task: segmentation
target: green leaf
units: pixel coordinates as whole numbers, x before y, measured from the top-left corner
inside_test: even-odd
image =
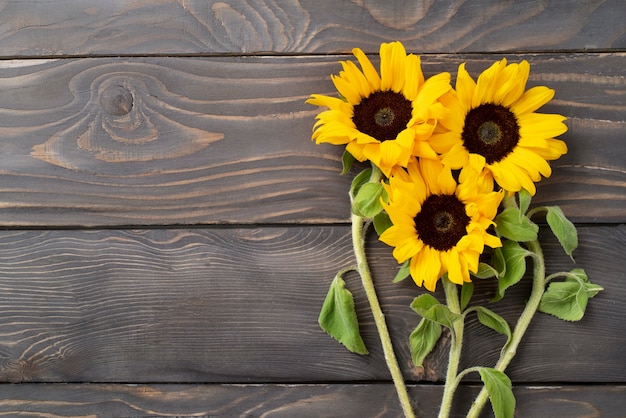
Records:
[[[341,174],[344,175],[349,171],[353,164],[356,160],[353,155],[346,150],[344,150],[342,157],[342,170]]]
[[[375,230],[379,236],[387,229],[393,225],[388,215],[385,211],[382,211],[374,217],[373,222]]]
[[[470,273],[475,277],[479,279],[486,279],[499,276],[499,272],[497,269],[486,263],[480,262],[478,266],[478,269],[476,273]],[[504,259],[503,260],[504,263]]]
[[[474,290],[474,286],[473,283],[469,282],[465,282],[462,286],[461,291],[461,296],[460,300],[461,308],[462,312],[467,307],[473,295]]]
[[[501,248],[495,248],[493,251],[492,264],[497,273],[496,277],[500,277],[506,273],[506,262]]]
[[[410,260],[407,260],[407,261],[403,263],[393,280],[393,284],[401,281],[405,279],[410,276]]]
[[[383,209],[380,199],[384,191],[383,185],[380,183],[375,183],[369,182],[362,185],[355,196],[352,207],[353,212],[358,215],[368,218],[373,218],[383,210]]]
[[[513,418],[516,402],[512,390],[512,385],[510,379],[503,373],[497,370],[491,368],[481,367],[479,371],[482,380],[488,393],[492,406],[494,414],[496,418]]]
[[[590,282],[586,273],[583,269],[578,268],[571,270],[568,274],[568,276],[576,280],[582,281],[585,285],[586,291],[590,299],[595,296],[600,292],[599,291],[605,290],[601,286],[595,285]]]
[[[425,312],[434,306],[441,304],[435,297],[428,293],[424,293],[414,299],[410,306],[416,312],[421,315],[421,312]]]
[[[332,282],[322,307],[318,321],[321,328],[352,352],[360,354],[367,354],[368,352],[362,339],[359,332],[359,326],[356,314],[352,293],[346,289],[344,280],[338,274]]]
[[[434,348],[442,333],[442,326],[435,322],[424,318],[423,317],[418,325],[409,336],[410,350],[413,363],[418,367],[423,366],[423,362],[425,358]]]
[[[568,321],[579,321],[584,315],[588,300],[604,289],[603,288],[588,281],[586,274],[584,274],[584,279],[580,274],[580,270],[576,270],[576,273],[569,275],[565,281],[561,282],[552,282],[543,295],[538,308],[542,312],[552,315],[560,319]]]
[[[511,330],[508,324],[501,316],[490,310],[481,306],[475,308],[477,313],[477,317],[480,323],[489,328],[507,337],[507,342],[504,347],[506,347],[511,339],[512,335]]]
[[[557,238],[566,253],[572,258],[572,252],[578,247],[578,236],[576,228],[573,223],[566,218],[562,210],[557,206],[550,206],[546,207],[547,212],[546,219],[553,233]]]
[[[447,306],[440,303],[434,297],[429,294],[424,294],[414,299],[411,305],[412,309],[424,318],[431,320],[449,328],[449,329],[453,330],[453,325],[455,321],[462,320],[462,315],[451,312]]]
[[[364,184],[368,183],[372,173],[372,169],[370,168],[364,170],[355,176],[352,181],[350,191],[350,195],[352,199],[357,195],[360,189]]]
[[[538,230],[538,226],[516,208],[506,208],[495,218],[496,230],[500,235],[514,241],[521,242],[533,241],[537,239]]]
[[[525,215],[530,205],[532,197],[530,193],[526,190],[525,189],[521,189],[518,193],[519,199],[519,212],[521,215]]]
[[[501,275],[498,281],[498,291],[496,296],[492,301],[498,301],[504,296],[505,290],[519,282],[526,272],[526,257],[532,254],[527,250],[522,247],[515,241],[505,241],[501,250],[505,265],[505,271],[503,275]]]

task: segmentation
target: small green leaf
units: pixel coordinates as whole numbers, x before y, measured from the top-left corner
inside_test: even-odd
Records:
[[[473,283],[469,282],[465,282],[462,286],[461,291],[461,296],[460,300],[461,308],[462,312],[467,307],[473,295],[474,290],[474,286]]]
[[[410,306],[416,312],[421,315],[421,312],[425,312],[434,306],[441,304],[435,297],[428,293],[424,293],[414,299]]]
[[[589,298],[594,297],[598,292],[603,290],[603,288],[588,281],[585,274],[584,279],[578,275],[579,270],[572,276],[568,276],[566,280],[562,282],[552,282],[543,295],[538,308],[542,312],[552,315],[560,319],[568,321],[579,321],[584,315]]]
[[[332,282],[322,307],[318,321],[321,328],[352,352],[360,354],[367,354],[368,352],[360,335],[358,322],[352,293],[346,289],[344,281],[338,274]]]
[[[605,290],[601,286],[595,285],[590,282],[586,273],[583,269],[576,268],[570,271],[568,274],[571,278],[570,280],[574,279],[580,281],[585,284],[585,288],[589,298],[596,296],[600,291]]]
[[[479,279],[486,279],[499,276],[499,272],[497,269],[486,263],[480,262],[478,266],[478,269],[476,273],[471,273],[472,275],[473,276]]]
[[[519,209],[510,207],[505,209],[495,218],[496,230],[500,235],[514,241],[521,242],[533,241],[537,239],[538,230],[538,226],[526,216],[520,213]]]
[[[344,150],[344,152],[342,156],[342,170],[341,174],[344,175],[349,172],[349,171],[353,164],[356,160],[353,155],[346,150]]]
[[[451,312],[447,306],[440,303],[432,296],[428,294],[423,294],[416,298],[411,305],[411,308],[422,317],[433,321],[447,327],[452,330],[455,321],[462,320],[462,315]]]
[[[442,333],[442,329],[441,325],[433,321],[423,318],[422,318],[419,324],[409,336],[410,350],[413,362],[418,367],[423,366],[423,362],[425,358],[434,348]]]
[[[383,210],[380,198],[383,194],[384,190],[382,183],[375,183],[369,182],[362,185],[355,196],[352,207],[353,212],[358,215],[369,218],[373,218]]]
[[[364,184],[368,183],[372,173],[372,169],[370,168],[364,170],[355,176],[352,181],[350,191],[350,195],[353,199],[358,193],[360,189]]]
[[[490,310],[481,306],[475,308],[477,313],[477,317],[480,323],[489,328],[507,337],[507,345],[510,340],[512,336],[511,330],[507,322],[501,316]]]
[[[549,206],[545,208],[547,211],[546,220],[553,233],[557,238],[566,253],[571,257],[574,250],[578,245],[578,236],[576,228],[573,223],[566,218],[562,210],[557,206]]]
[[[479,371],[482,380],[488,393],[492,406],[494,414],[496,418],[513,418],[516,402],[512,390],[512,385],[510,379],[503,373],[497,370],[491,368],[481,367]]]
[[[589,281],[588,277],[584,269],[579,268],[575,269],[574,269],[567,273],[567,276],[569,276],[579,280],[583,282],[588,283]]]
[[[521,189],[518,193],[519,199],[519,212],[521,215],[525,215],[530,205],[532,197],[530,193],[526,190],[525,189]]]
[[[410,276],[410,260],[407,260],[407,261],[403,263],[393,280],[393,284],[401,281],[405,279]]]
[[[375,230],[379,236],[387,229],[393,225],[388,215],[385,211],[382,211],[374,217],[373,222]]]
[[[501,249],[505,264],[505,273],[501,275],[498,281],[498,292],[492,301],[498,301],[504,296],[505,290],[519,282],[526,272],[526,262],[525,258],[531,254],[530,252],[522,247],[516,241],[505,241]]]

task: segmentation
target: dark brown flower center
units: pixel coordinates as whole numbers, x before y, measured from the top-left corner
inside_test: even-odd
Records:
[[[391,91],[378,91],[373,93],[368,97],[363,99],[359,104],[354,106],[354,114],[352,119],[358,130],[371,136],[379,141],[393,140],[397,138],[398,134],[405,129],[412,116],[412,103],[408,100],[402,94]]]
[[[415,224],[418,235],[425,244],[439,251],[447,251],[454,247],[463,236],[466,235],[466,228],[470,221],[469,217],[465,211],[465,205],[454,195],[431,195],[423,202],[421,211],[415,216]]]
[[[515,116],[507,107],[493,104],[483,104],[467,112],[462,136],[465,148],[471,153],[479,154],[485,157],[487,163],[489,164],[500,161],[508,155],[515,147],[520,139],[518,122]]]

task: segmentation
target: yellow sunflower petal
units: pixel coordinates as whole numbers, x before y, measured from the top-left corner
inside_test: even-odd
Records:
[[[413,258],[416,262],[411,264],[411,274],[414,280],[419,279],[418,280],[423,281],[424,287],[431,292],[435,290],[437,280],[439,279],[439,274],[441,266],[441,261],[437,251],[428,246],[424,246],[420,252]]]
[[[502,96],[498,96],[498,102],[504,106],[509,107],[523,95],[530,72],[530,65],[525,59],[513,67],[514,74],[510,75],[512,82],[508,87]]]
[[[520,136],[525,137],[531,137],[538,136],[544,138],[550,138],[558,136],[566,132],[568,127],[563,123],[566,119],[564,116],[556,114],[527,113],[522,115],[517,115],[518,122],[520,127]]]
[[[414,112],[413,113],[414,118],[428,119],[428,112],[430,105],[434,103],[442,96],[450,90],[450,73],[440,73],[427,79],[419,91],[413,103]]]
[[[450,167],[453,169],[458,169],[462,167],[468,163],[469,154],[461,142],[456,144],[443,156],[442,161],[445,165]]]
[[[337,90],[350,104],[355,105],[359,104],[363,98],[359,93],[358,89],[354,85],[350,83],[344,78],[340,76],[331,75],[331,79]]]
[[[495,181],[504,189],[511,192],[516,192],[524,188],[533,196],[536,192],[536,187],[527,174],[527,171],[513,162],[507,159],[505,159],[497,163],[489,166],[489,169],[493,172]],[[498,172],[496,173],[493,169],[498,166]]]
[[[379,75],[375,68],[371,62],[360,48],[354,48],[352,51],[353,54],[357,59],[362,69],[365,76],[370,84],[372,90],[380,90],[380,86],[381,80]]]
[[[423,245],[422,241],[417,239],[415,236],[414,238],[398,245],[394,248],[393,253],[394,258],[399,262],[397,263],[403,263],[410,258],[421,251],[424,245]]]
[[[493,103],[505,105],[504,102],[512,92],[519,91],[520,96],[522,94],[526,80],[518,78],[518,72],[519,64],[509,64],[502,68],[498,72],[494,81],[494,89],[491,101]],[[521,92],[519,87],[521,84]]]
[[[406,52],[403,45],[399,42],[393,42],[391,43],[385,43],[381,44],[380,51],[381,86],[381,90],[391,90],[395,92],[400,92],[404,83],[404,77],[406,73],[405,67],[406,59]]]
[[[471,104],[472,108],[478,107],[480,105],[486,103],[494,103],[494,96],[497,85],[496,80],[499,72],[506,64],[506,59],[502,59],[501,61],[496,62],[480,74],[476,83],[476,89],[475,89]]]
[[[346,151],[350,153],[355,159],[361,162],[365,161],[366,159],[365,155],[363,153],[363,146],[358,145],[356,142],[348,142],[346,145]]]
[[[545,177],[550,177],[552,171],[550,166],[546,160],[531,150],[518,146],[511,154],[508,158],[513,158],[517,163],[519,165],[526,168],[529,173],[539,173]],[[540,178],[533,178],[533,181],[539,181]],[[538,177],[538,175],[534,176]]]
[[[540,148],[528,147],[530,149],[535,152],[543,158],[547,160],[554,160],[559,158],[563,155],[567,153],[568,150],[565,142],[561,140],[552,138],[549,138],[545,140],[548,146]]]
[[[461,265],[459,258],[459,253],[455,249],[449,250],[448,259],[448,279],[454,283],[461,285],[463,284],[463,275]]]
[[[345,74],[343,78],[347,80],[358,92],[358,93],[361,98],[367,97],[372,93],[371,87],[368,81],[362,72],[358,68],[354,62],[350,61],[342,61],[341,64]]]
[[[555,92],[554,90],[544,86],[537,86],[528,90],[515,102],[510,105],[515,114],[519,115],[533,112],[551,100],[554,96]]]
[[[420,57],[415,55],[411,54],[406,58],[406,67],[405,82],[402,91],[403,94],[408,100],[413,101],[417,96],[419,88],[424,84],[424,77],[421,68]]]
[[[497,237],[489,234],[485,234],[484,236],[485,242],[486,245],[492,248],[497,248],[502,246],[502,242],[501,242],[500,238]]]
[[[432,159],[437,159],[438,157],[437,153],[432,147],[430,142],[419,139],[414,142],[413,155],[421,158]]]
[[[413,280],[416,285],[422,287],[423,283],[423,276],[420,276],[420,273],[418,267],[418,258],[415,256],[411,258],[410,265],[410,274]]]
[[[456,91],[458,95],[459,103],[464,104],[471,105],[476,87],[476,83],[471,77],[465,68],[465,63],[463,63],[459,66],[458,71],[456,85]],[[467,111],[468,109],[464,109]]]
[[[439,179],[441,173],[443,169],[442,163],[438,160],[426,159],[421,159],[420,162],[420,171],[430,194],[442,194],[442,188]]]
[[[445,154],[456,144],[460,144],[459,135],[455,132],[449,131],[438,133],[435,129],[435,132],[429,137],[428,141],[430,146],[437,152],[441,154]]]

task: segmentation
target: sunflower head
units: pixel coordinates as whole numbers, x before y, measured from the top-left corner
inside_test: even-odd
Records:
[[[470,154],[481,156],[482,166],[492,173],[497,183],[506,190],[513,192],[525,189],[534,195],[536,190],[534,182],[551,175],[551,169],[547,161],[555,160],[568,151],[566,144],[555,137],[566,132],[565,116],[534,112],[553,98],[554,90],[540,86],[526,90],[530,67],[527,61],[516,64],[510,64],[504,59],[495,63],[481,74],[475,82],[467,72],[463,63],[459,68],[455,89],[440,99],[446,108],[445,115],[438,119],[439,125],[429,140],[432,147],[440,154],[445,165],[455,169],[467,165]]]
[[[479,159],[472,157],[460,174],[458,184],[454,179],[451,171],[438,160],[413,160],[406,171],[396,170],[390,178],[386,189],[389,201],[383,205],[393,225],[380,235],[380,240],[393,247],[393,256],[400,264],[410,259],[410,273],[416,284],[434,292],[438,278],[447,273],[451,281],[458,284],[470,281],[469,272],[477,272],[478,260],[486,245],[492,247],[501,247],[500,239],[486,232],[492,223],[503,196],[502,192],[493,192],[493,182],[489,173],[481,169]]]
[[[313,94],[306,103],[328,108],[318,114],[312,137],[317,143],[328,143],[346,146],[346,150],[360,161],[370,160],[388,177],[395,166],[406,167],[413,156],[436,158],[436,154],[427,141],[436,126],[436,120],[444,110],[438,99],[451,89],[448,73],[442,73],[425,80],[422,71],[419,57],[412,54],[407,54],[401,42],[382,43],[380,50],[380,75],[363,51],[357,48],[352,51],[361,68],[351,61],[342,62],[342,71],[331,78],[341,98]]]

